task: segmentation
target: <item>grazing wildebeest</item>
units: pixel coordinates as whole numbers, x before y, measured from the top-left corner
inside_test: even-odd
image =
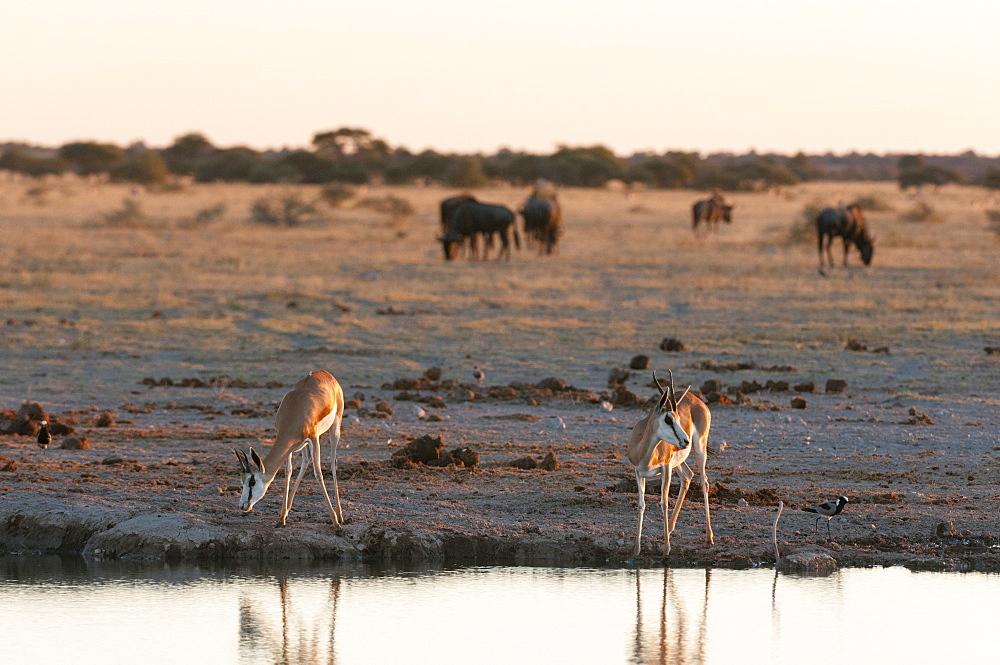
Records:
[[[540,248],[540,252],[544,250],[546,254],[552,254],[561,232],[561,210],[557,200],[553,197],[544,199],[540,198],[533,192],[531,197],[526,201],[520,212],[524,218],[524,229],[527,242],[537,242]]]
[[[467,238],[474,244],[475,236],[481,234],[489,238],[494,232],[500,236],[501,246],[497,259],[503,256],[510,260],[510,243],[509,232],[513,232],[515,246],[520,249],[520,238],[517,228],[513,211],[502,205],[488,204],[472,200],[459,203],[452,215],[447,229],[441,238],[446,260],[452,260],[456,256],[459,245]],[[488,248],[485,248],[482,259],[487,259]]]
[[[441,201],[440,206],[440,220],[442,233],[446,233],[453,214],[462,203],[476,200],[472,195],[466,194],[456,196],[447,198]],[[469,237],[470,247],[473,257],[477,255],[477,240],[475,236]]]
[[[874,238],[869,235],[861,209],[856,203],[848,206],[830,207],[823,210],[816,218],[816,224],[818,236],[819,266],[819,273],[825,275],[823,268],[824,242],[826,247],[826,253],[830,267],[833,267],[831,248],[834,236],[841,236],[844,246],[843,266],[847,266],[847,257],[850,243],[854,243],[858,250],[865,265],[870,265],[872,259]]]
[[[697,232],[697,227],[700,222],[705,222],[706,229],[710,232],[717,230],[720,220],[728,223],[732,223],[732,211],[734,206],[730,204],[726,204],[721,196],[713,196],[712,198],[697,201],[692,208],[693,218],[693,231]]]

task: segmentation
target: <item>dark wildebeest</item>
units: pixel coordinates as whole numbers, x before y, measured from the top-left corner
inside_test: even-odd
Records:
[[[502,205],[488,204],[472,200],[459,203],[452,215],[447,230],[441,238],[446,260],[452,260],[457,254],[458,247],[465,239],[469,239],[474,243],[475,236],[481,234],[489,238],[494,232],[500,236],[501,247],[497,258],[505,257],[510,260],[510,243],[509,232],[513,232],[515,246],[520,249],[520,238],[517,228],[513,211]],[[487,258],[488,248],[484,250],[483,259]]]
[[[693,231],[697,232],[698,224],[703,221],[708,232],[717,231],[720,220],[728,223],[732,223],[732,211],[734,206],[730,204],[726,204],[722,198],[718,196],[713,196],[712,198],[697,201],[692,207]]]
[[[861,209],[856,203],[850,206],[830,207],[825,209],[816,217],[816,224],[818,236],[819,266],[819,273],[824,275],[824,243],[825,241],[827,259],[831,268],[833,267],[831,248],[834,237],[838,236],[842,238],[844,246],[843,266],[847,266],[847,259],[850,243],[854,243],[858,250],[865,265],[870,265],[872,259],[874,238],[869,235]]]
[[[534,194],[526,201],[520,212],[524,218],[524,227],[527,242],[538,242],[541,252],[544,248],[545,254],[552,254],[561,232],[561,210],[557,200],[553,198],[541,199]]]
[[[477,200],[472,195],[466,194],[456,196],[444,199],[440,204],[440,216],[441,230],[442,234],[446,233],[452,217],[455,211],[464,202]],[[477,256],[477,240],[475,236],[469,237],[470,249],[474,258]]]

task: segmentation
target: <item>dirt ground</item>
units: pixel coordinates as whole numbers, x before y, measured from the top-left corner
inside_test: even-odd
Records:
[[[715,544],[707,545],[700,487],[693,484],[673,537],[669,564],[741,567],[774,564],[772,529],[778,499],[786,505],[777,529],[781,554],[821,551],[846,566],[901,564],[919,568],[1000,570],[1000,398],[1000,267],[996,201],[984,189],[949,187],[915,197],[885,184],[849,183],[803,185],[782,192],[734,194],[734,223],[711,236],[691,234],[689,209],[699,192],[564,191],[565,231],[558,254],[549,258],[523,246],[510,262],[445,262],[437,242],[437,202],[454,191],[431,188],[374,188],[357,196],[406,198],[417,213],[391,219],[364,205],[322,210],[319,220],[289,229],[248,223],[250,204],[260,196],[311,196],[314,190],[212,185],[141,193],[106,183],[2,181],[0,198],[0,430],[12,423],[21,404],[32,402],[88,440],[89,449],[38,448],[34,436],[0,435],[0,549],[17,552],[78,552],[104,558],[300,559],[619,566],[631,554],[636,518],[635,484],[624,454],[630,426],[645,413],[652,375],[672,368],[678,385],[699,390],[711,379],[733,404],[713,403],[708,472]],[[235,447],[267,450],[276,406],[291,384],[313,368],[337,375],[350,401],[337,463],[346,526],[334,531],[315,480],[305,479],[286,527],[275,527],[283,481],[249,514],[240,513]],[[877,247],[872,267],[839,267],[821,277],[804,210],[866,196]],[[393,464],[393,454],[423,435],[440,436],[446,450],[471,446],[480,456],[477,468]],[[658,564],[662,532],[655,487],[649,490],[642,560]],[[798,510],[844,494],[851,503],[829,526]],[[480,198],[517,207],[527,194],[520,187],[475,191]],[[648,369],[632,369],[617,392],[608,379],[637,355],[650,356]],[[125,224],[110,214],[129,196],[140,202],[143,216]],[[514,468],[510,462],[552,454],[556,470]],[[198,224],[198,211],[225,205],[222,217]],[[662,340],[680,339],[685,350],[663,351]],[[841,391],[826,391],[830,379],[847,382]],[[920,204],[935,214],[913,222]]]

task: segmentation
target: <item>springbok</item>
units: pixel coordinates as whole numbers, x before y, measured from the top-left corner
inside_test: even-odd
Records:
[[[706,520],[706,539],[709,544],[715,543],[711,525],[708,495],[709,485],[706,470],[708,437],[711,421],[710,411],[703,401],[686,390],[679,400],[676,396],[671,371],[668,390],[664,390],[653,374],[661,395],[652,412],[638,421],[632,430],[627,456],[634,469],[638,488],[638,524],[632,556],[638,556],[641,550],[641,540],[645,503],[645,485],[648,478],[661,477],[661,503],[664,519],[664,535],[663,556],[670,553],[670,534],[674,529],[686,494],[694,474],[686,461],[693,451],[694,460],[700,469]],[[673,515],[668,519],[668,496],[672,471],[676,466],[682,481]]]
[[[277,412],[275,422],[277,434],[273,445],[262,460],[254,449],[250,448],[250,461],[242,450],[233,449],[239,461],[242,478],[242,492],[239,505],[241,510],[248,512],[262,499],[281,468],[286,469],[286,481],[284,499],[278,522],[278,526],[284,526],[296,492],[310,462],[324,495],[333,524],[339,527],[343,519],[337,479],[336,455],[341,435],[341,426],[344,407],[343,391],[337,380],[328,371],[318,370],[301,379],[282,399]],[[332,456],[333,492],[336,499],[335,510],[324,481],[321,465],[320,437],[329,430],[332,441]],[[292,454],[301,452],[301,465],[293,488],[291,482],[293,466]]]

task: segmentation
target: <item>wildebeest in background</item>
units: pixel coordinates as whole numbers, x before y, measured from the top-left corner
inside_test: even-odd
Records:
[[[442,234],[446,234],[452,217],[459,206],[464,202],[476,200],[471,194],[462,194],[457,196],[447,198],[441,201],[440,206],[440,216],[441,230]],[[476,237],[469,238],[470,246],[470,250],[475,259],[477,251]]]
[[[834,237],[841,236],[844,246],[843,266],[847,266],[848,251],[851,243],[856,246],[865,265],[870,265],[872,259],[874,238],[869,235],[861,209],[856,203],[848,206],[832,207],[826,208],[820,212],[816,219],[816,223],[818,238],[819,264],[819,272],[824,275],[824,243],[829,266],[833,267],[831,248]]]
[[[520,211],[524,219],[524,226],[526,242],[539,244],[539,252],[543,251],[547,254],[552,254],[561,232],[561,209],[553,194],[551,198],[538,198],[537,192],[533,191],[531,196],[525,203]]]
[[[724,199],[718,195],[713,195],[711,198],[697,201],[692,207],[692,228],[695,233],[699,223],[704,222],[708,232],[717,231],[720,220],[728,223],[732,223],[732,212],[734,205],[725,203]]]
[[[454,259],[462,242],[467,239],[473,244],[473,257],[475,257],[475,237],[481,234],[488,238],[495,233],[499,235],[501,242],[501,247],[497,258],[505,257],[508,261],[510,257],[510,235],[512,230],[515,246],[520,250],[520,238],[517,228],[513,211],[503,205],[489,204],[473,200],[469,200],[460,203],[453,212],[446,231],[440,239],[442,243],[446,260]],[[488,246],[484,251],[482,258],[487,259]]]

